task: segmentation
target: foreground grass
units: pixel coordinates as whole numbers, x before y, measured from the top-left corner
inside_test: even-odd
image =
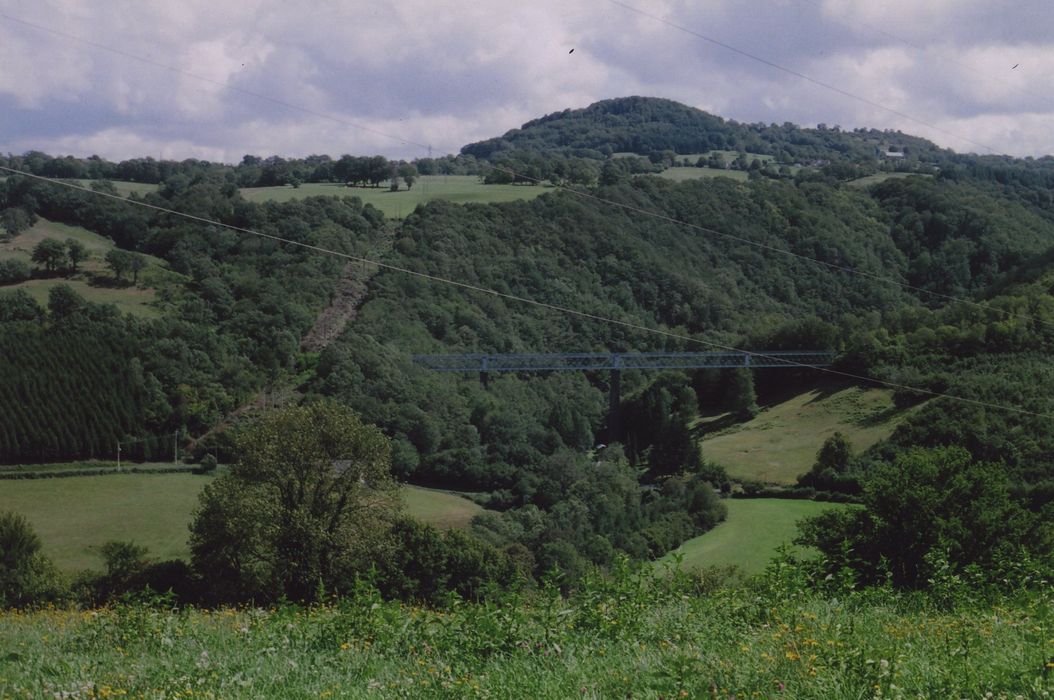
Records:
[[[728,509],[727,519],[703,535],[690,539],[659,561],[661,565],[681,558],[681,566],[686,570],[694,570],[712,566],[737,566],[749,575],[761,572],[776,554],[781,545],[790,545],[797,534],[797,521],[820,513],[828,509],[846,507],[834,504],[804,500],[776,499],[729,499],[724,501]]]
[[[45,553],[60,570],[71,573],[85,569],[100,569],[103,563],[98,553],[100,546],[111,540],[132,541],[149,549],[149,557],[160,560],[189,557],[188,530],[200,491],[214,476],[191,474],[110,474],[101,476],[82,476],[48,479],[0,481],[0,512],[14,511],[25,515],[41,539]],[[404,486],[403,495],[408,515],[439,527],[464,527],[482,508],[467,499],[441,491]],[[62,470],[89,465],[75,463],[24,467],[35,471]]]
[[[706,591],[673,583],[669,588],[633,577],[591,584],[569,600],[550,592],[493,604],[459,604],[442,611],[383,601],[368,591],[331,606],[233,610],[173,610],[135,605],[83,612],[54,610],[0,614],[0,698],[463,698],[825,698],[1040,698],[1054,690],[1047,668],[1054,646],[1051,633],[1053,602],[1048,595],[1033,594],[991,605],[944,612],[919,600],[882,592],[829,599],[781,586],[775,576],[751,589]]]
[[[483,185],[476,176],[436,176],[421,176],[410,191],[403,188],[396,192],[391,192],[385,187],[347,187],[334,183],[308,183],[296,188],[290,186],[253,188],[242,188],[242,196],[249,201],[286,201],[312,196],[354,196],[378,208],[389,218],[402,218],[412,213],[418,205],[435,200],[443,200],[459,203],[484,203],[503,202],[532,199],[547,191],[546,187],[534,185]]]
[[[810,469],[823,442],[837,431],[842,432],[858,452],[889,436],[900,422],[912,414],[911,410],[898,410],[893,407],[891,390],[834,385],[827,388],[808,391],[763,409],[754,419],[717,432],[705,433],[721,416],[700,421],[696,428],[704,432],[701,447],[704,456],[723,465],[733,479],[746,479],[784,484],[793,484],[797,477]]]

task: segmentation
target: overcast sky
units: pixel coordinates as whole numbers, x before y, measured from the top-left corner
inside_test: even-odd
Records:
[[[956,151],[995,152],[1037,156],[1054,153],[1054,1],[1041,0],[619,0],[664,22],[606,0],[362,0],[209,0],[0,0],[0,152],[42,151],[118,159],[141,156],[239,161],[242,155],[373,154],[410,158],[428,154],[420,144],[432,144],[436,153],[455,152],[465,143],[501,134],[545,113],[625,95],[665,96],[735,120],[891,128],[925,136]],[[901,113],[897,114],[788,74],[669,25],[673,23]]]

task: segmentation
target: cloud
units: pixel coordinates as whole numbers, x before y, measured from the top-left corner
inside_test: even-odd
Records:
[[[624,0],[641,10],[933,124],[934,130],[819,87],[613,3],[549,0],[513,4],[491,0],[414,0],[368,4],[321,1],[310,8],[269,0],[233,3],[193,0],[177,3],[114,1],[104,12],[85,0],[0,0],[0,13],[55,30],[51,32],[0,17],[0,113],[0,150],[17,152],[30,149],[121,157],[152,154],[237,161],[242,154],[381,153],[402,158],[425,155],[419,144],[432,144],[438,152],[502,133],[543,114],[616,96],[642,94],[676,99],[740,121],[819,123],[896,128],[926,136],[961,151],[978,148],[945,132],[959,133],[1012,154],[1049,153],[1048,124],[1054,113],[1054,25],[1045,0],[1021,0],[997,6],[981,1],[772,0],[763,11],[731,0]]]

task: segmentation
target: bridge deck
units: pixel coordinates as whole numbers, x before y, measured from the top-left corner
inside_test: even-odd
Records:
[[[599,353],[516,354],[480,354],[414,355],[413,361],[433,371],[456,372],[564,371],[642,369],[686,369],[709,368],[806,368],[828,366],[834,357],[834,353],[810,351],[757,351],[753,352],[693,352]]]

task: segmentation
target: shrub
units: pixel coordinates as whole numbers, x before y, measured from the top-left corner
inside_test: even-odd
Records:
[[[60,596],[62,589],[58,574],[49,560],[43,556],[39,539],[24,516],[11,512],[0,513],[0,607],[18,607],[54,600]]]

